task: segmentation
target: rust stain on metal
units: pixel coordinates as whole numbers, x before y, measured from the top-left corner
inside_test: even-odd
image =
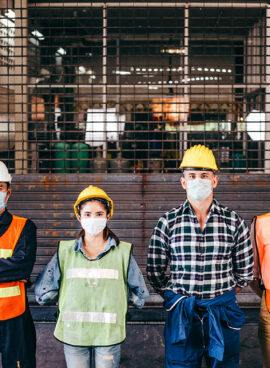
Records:
[[[54,179],[53,181],[54,176],[50,176],[44,175],[43,182],[44,187],[45,191],[50,191],[48,192],[55,191],[56,187],[56,183]]]
[[[99,185],[100,184],[100,180],[101,180],[100,176],[97,176],[95,177],[96,181],[96,185]]]
[[[239,175],[235,174],[232,174],[232,182],[230,183],[235,184],[237,185],[239,182]]]

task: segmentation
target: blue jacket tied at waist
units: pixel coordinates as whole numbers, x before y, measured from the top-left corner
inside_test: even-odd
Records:
[[[172,293],[172,291],[166,290],[164,296],[164,306],[169,313],[167,315],[167,327],[171,341],[169,342],[172,344],[177,344],[188,338],[192,328],[192,324],[196,311],[196,306],[205,308],[209,321],[209,344],[207,348],[209,356],[222,362],[224,351],[224,339],[222,331],[221,324],[226,324],[229,328],[238,329],[243,325],[245,317],[243,312],[241,311],[236,302],[235,292],[234,289],[229,292],[223,294],[215,298],[206,300],[202,299],[198,299],[193,296],[188,297],[184,295]]]

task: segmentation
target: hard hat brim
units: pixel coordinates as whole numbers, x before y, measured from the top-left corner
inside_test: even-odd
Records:
[[[104,196],[100,196],[98,197],[95,195],[91,196],[86,196],[79,199],[81,200],[77,200],[74,206],[74,211],[77,216],[78,214],[78,207],[80,203],[88,199],[99,199],[97,198],[103,199],[109,202],[110,204],[110,214],[112,217],[113,213],[113,201]]]
[[[214,170],[213,168],[209,168],[203,167],[205,168],[199,167],[179,167],[180,171],[184,172],[183,171],[185,170],[190,171],[210,171],[214,173],[219,170]]]

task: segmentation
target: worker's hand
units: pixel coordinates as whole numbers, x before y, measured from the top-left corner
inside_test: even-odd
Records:
[[[242,289],[242,288],[236,286],[235,289],[235,294],[239,293]]]
[[[27,283],[29,281],[25,279],[22,280],[20,280],[20,282]]]
[[[249,285],[254,292],[260,297],[262,297],[262,293],[263,293],[262,289],[260,288],[260,284],[259,279],[256,279],[252,281]]]

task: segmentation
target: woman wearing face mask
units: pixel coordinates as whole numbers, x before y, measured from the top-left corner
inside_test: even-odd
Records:
[[[101,188],[90,186],[80,193],[74,207],[75,214],[82,228],[77,238],[69,241],[60,241],[58,251],[37,280],[35,290],[37,302],[42,305],[55,301],[59,295],[59,314],[54,334],[57,339],[64,343],[64,350],[67,367],[72,368],[76,367],[85,368],[91,367],[91,356],[93,356],[94,368],[118,368],[120,359],[120,346],[125,337],[125,321],[128,298],[134,306],[141,308],[148,293],[141,273],[131,253],[131,244],[120,241],[116,235],[109,229],[108,222],[113,214],[113,201]]]

